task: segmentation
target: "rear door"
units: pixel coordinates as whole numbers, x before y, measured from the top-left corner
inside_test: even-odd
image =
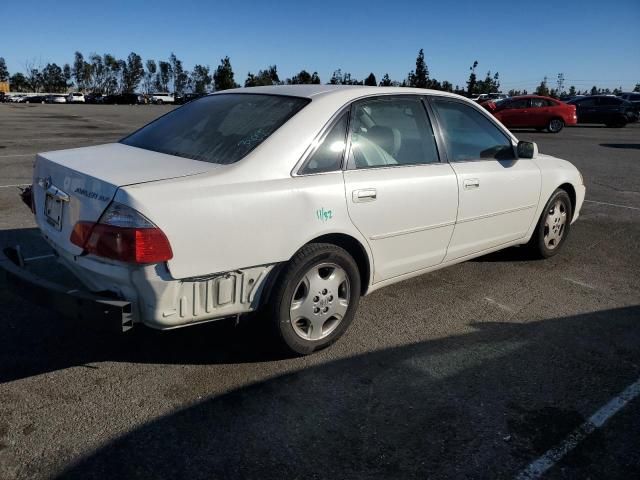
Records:
[[[531,98],[531,106],[529,118],[529,126],[534,127],[545,127],[549,122],[552,116],[551,105],[549,101],[545,99],[541,98]]]
[[[616,123],[621,121],[624,117],[624,100],[614,97],[598,97],[597,102],[599,114],[601,117],[601,122],[608,123]]]
[[[578,100],[575,104],[578,123],[592,123],[597,122],[598,113],[596,101],[596,98],[583,98],[585,99]]]
[[[350,145],[346,170],[344,176],[349,216],[354,224],[368,241],[374,257],[374,283],[442,263],[454,228],[458,205],[457,182],[456,175],[449,164],[440,162],[433,129],[426,112],[426,106],[418,96],[381,96],[356,102],[351,108]]]
[[[445,262],[470,255],[523,238],[532,224],[539,201],[541,178],[540,170],[533,161],[526,159],[516,159],[512,140],[483,112],[465,102],[443,97],[432,97],[430,101],[437,116],[439,126],[448,159],[457,176],[459,199],[458,214],[454,232],[447,251]]]

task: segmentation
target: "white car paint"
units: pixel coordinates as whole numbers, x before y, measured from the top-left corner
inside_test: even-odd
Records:
[[[171,104],[175,102],[175,98],[174,94],[166,93],[155,93],[151,95],[150,99],[151,103],[167,103]]]
[[[92,291],[109,290],[134,303],[134,320],[158,328],[170,328],[251,311],[259,305],[261,293],[274,266],[287,261],[305,244],[324,235],[345,235],[358,242],[368,259],[370,276],[362,279],[368,293],[395,282],[503,248],[527,242],[551,193],[562,184],[570,184],[577,194],[573,222],[578,216],[586,192],[580,174],[569,162],[540,154],[533,159],[476,161],[338,171],[311,175],[298,175],[298,167],[312,150],[336,113],[360,98],[382,95],[429,95],[456,98],[481,112],[515,144],[518,140],[489,114],[469,100],[439,91],[386,87],[338,87],[317,85],[236,89],[233,93],[259,93],[308,97],[313,100],[247,155],[232,165],[219,165],[167,155],[120,144],[114,144],[38,154],[34,172],[34,204],[43,205],[46,178],[70,196],[59,232],[44,220],[41,208],[36,211],[37,224],[60,258]],[[163,264],[137,266],[81,253],[80,248],[69,242],[70,231],[77,220],[96,221],[112,200],[132,207],[156,224],[168,237],[174,258]],[[375,189],[375,199],[366,197]]]
[[[67,103],[85,103],[86,101],[84,94],[81,92],[72,92],[68,94],[67,99]]]

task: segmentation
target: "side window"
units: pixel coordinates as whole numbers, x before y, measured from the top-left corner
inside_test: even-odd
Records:
[[[543,99],[534,98],[531,100],[531,104],[532,108],[541,108],[549,106],[549,102],[547,100]]]
[[[599,98],[599,104],[605,106],[616,106],[621,104],[623,100],[613,97],[603,97]]]
[[[346,132],[348,120],[348,113],[345,113],[335,124],[321,142],[321,143],[315,151],[309,158],[299,173],[304,175],[334,171],[341,169],[345,146]]]
[[[432,101],[441,124],[450,161],[463,161],[493,158],[503,160],[514,158],[513,147],[509,138],[485,116],[474,108],[459,102],[436,98]]]
[[[596,99],[592,98],[588,98],[588,99],[581,100],[576,103],[577,106],[584,107],[592,107],[596,105]]]
[[[523,109],[528,108],[528,104],[529,100],[527,99],[516,99],[518,100],[513,100],[510,102],[510,106],[507,108],[514,109]]]
[[[439,160],[434,134],[424,106],[419,98],[385,98],[359,102],[352,107],[351,132],[351,149],[348,166],[351,169],[371,168],[378,167],[435,163]]]

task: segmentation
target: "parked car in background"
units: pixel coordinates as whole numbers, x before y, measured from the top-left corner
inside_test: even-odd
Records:
[[[235,89],[209,95],[168,113],[116,143],[37,154],[31,190],[21,196],[34,212],[36,224],[61,261],[87,286],[84,291],[42,280],[21,268],[17,249],[0,249],[0,262],[15,293],[42,292],[41,301],[85,321],[126,330],[138,323],[165,330],[258,311],[273,333],[264,338],[295,354],[307,354],[332,344],[346,331],[356,312],[361,296],[397,282],[514,245],[523,245],[544,259],[560,252],[581,209],[586,190],[580,172],[568,161],[538,153],[535,143],[520,141],[478,104],[446,92],[412,88],[297,85]]]
[[[640,111],[640,93],[638,92],[626,92],[628,93],[623,93],[618,97],[623,99],[632,103],[636,109],[636,111]]]
[[[71,92],[67,97],[67,103],[86,103],[85,97],[83,93],[79,92]]]
[[[47,97],[43,95],[30,95],[32,96],[28,96],[24,97],[24,103],[30,104],[39,103],[45,103]]]
[[[151,94],[150,99],[150,103],[161,104],[169,103],[171,104],[175,103],[175,99],[174,94],[163,92],[165,93],[155,93]]]
[[[202,97],[206,95],[205,93],[187,93],[183,95],[175,97],[175,104],[184,104]]]
[[[541,131],[545,129],[551,133],[558,133],[567,125],[575,125],[577,121],[575,106],[566,104],[550,97],[529,95],[512,97],[498,102],[487,102],[482,105],[508,128],[534,128]]]
[[[618,97],[605,95],[597,95],[573,99],[566,104],[576,106],[577,117],[578,123],[587,123],[604,124],[609,127],[623,127],[627,124],[638,120],[638,113],[635,106],[630,102]]]
[[[494,102],[508,98],[509,98],[509,95],[501,93],[484,93],[486,94],[481,94],[470,98],[471,100],[481,104],[487,101],[494,101]]]
[[[102,103],[106,104],[127,105],[134,105],[139,103],[139,95],[134,93],[122,93],[120,94],[107,95],[106,97],[103,97]]]
[[[85,99],[85,103],[92,104],[99,104],[103,103],[104,96],[100,93],[89,93],[84,96]]]
[[[45,97],[45,103],[52,104],[56,103],[58,104],[63,103],[67,103],[66,96],[61,94],[57,95],[53,94]]]
[[[477,103],[481,103],[490,100],[489,94],[481,94],[477,95],[469,97],[469,99]]]
[[[490,93],[489,96],[489,100],[494,102],[510,98],[509,95],[501,93]]]

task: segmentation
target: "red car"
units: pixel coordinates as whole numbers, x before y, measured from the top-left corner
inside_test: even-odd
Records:
[[[530,95],[512,97],[495,103],[487,102],[481,104],[488,110],[501,122],[508,128],[534,128],[540,131],[544,129],[552,133],[559,133],[565,125],[573,125],[577,123],[576,109],[575,105],[569,105],[549,97]]]

